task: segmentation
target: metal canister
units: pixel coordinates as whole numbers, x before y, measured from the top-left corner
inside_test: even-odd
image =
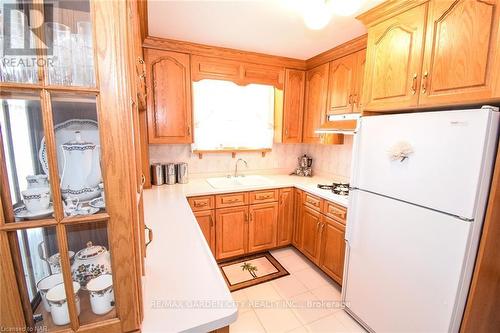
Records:
[[[176,163],[177,178],[177,182],[181,184],[182,184],[188,183],[188,164],[186,163],[178,163],[177,165]]]
[[[153,185],[163,185],[165,182],[165,178],[163,165],[160,163],[155,163],[151,165],[151,181]]]
[[[172,185],[176,183],[176,167],[174,163],[169,163],[164,165],[165,171],[165,176],[166,180],[165,183],[169,185]]]

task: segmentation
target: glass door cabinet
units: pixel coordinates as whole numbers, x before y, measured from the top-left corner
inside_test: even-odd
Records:
[[[140,328],[142,308],[141,285],[141,249],[138,201],[142,190],[137,153],[134,124],[137,118],[136,87],[126,82],[133,82],[136,69],[131,64],[129,29],[127,25],[130,10],[128,1],[90,1],[0,0],[0,21],[4,23],[0,32],[1,55],[0,96],[0,270],[1,330],[14,331],[53,332],[63,331],[122,332],[134,331]]]

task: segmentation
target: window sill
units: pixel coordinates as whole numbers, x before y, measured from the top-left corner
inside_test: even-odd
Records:
[[[193,150],[192,153],[194,154],[198,154],[200,160],[201,159],[203,158],[203,154],[224,153],[230,153],[232,156],[232,158],[235,158],[237,153],[261,153],[262,157],[265,157],[266,153],[270,152],[273,150],[270,148],[264,148],[260,149],[231,149],[209,150]]]

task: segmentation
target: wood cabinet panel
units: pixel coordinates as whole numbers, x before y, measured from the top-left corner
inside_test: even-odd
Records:
[[[214,210],[207,210],[205,211],[200,211],[194,212],[194,214],[205,238],[213,254],[215,255],[215,214]]]
[[[355,53],[330,62],[329,70],[328,101],[328,107],[327,114],[340,114],[351,113],[353,110],[353,98],[355,93],[357,68],[357,54]]]
[[[282,89],[284,84],[284,68],[266,65],[258,64],[243,64],[243,79],[246,84],[253,83],[268,85],[272,85],[279,89]]]
[[[302,209],[302,253],[308,257],[311,260],[316,263],[318,258],[318,234],[320,225],[321,215],[318,211],[314,210],[309,207],[304,205]]]
[[[344,239],[345,231],[345,226],[335,220],[323,215],[321,218],[320,235],[320,252],[319,267],[337,282],[342,285],[342,281],[345,253],[345,243]]]
[[[253,191],[249,193],[249,204],[264,203],[278,201],[278,196],[279,190],[277,189],[272,189],[274,190],[269,190]]]
[[[214,209],[215,207],[215,197],[213,196],[200,196],[196,197],[189,197],[187,200],[190,205],[193,212],[207,210]]]
[[[304,192],[298,189],[294,189],[294,229],[293,234],[292,243],[297,249],[302,250],[302,219],[303,197]]]
[[[420,73],[423,54],[423,47],[427,9],[427,2],[379,23],[368,29],[367,55],[364,87],[363,91],[365,110],[382,110],[390,108],[400,108],[416,106],[418,102]]]
[[[366,61],[366,49],[356,52],[357,58],[356,60],[357,64],[355,84],[355,88],[353,98],[353,112],[358,113],[362,112],[363,108],[363,89],[364,77]]]
[[[304,109],[305,85],[305,79],[306,75],[305,71],[300,70],[286,69],[285,72],[284,98],[283,109],[283,132],[282,143],[298,143],[302,142],[302,136]]]
[[[329,63],[327,63],[309,70],[306,75],[306,85],[303,127],[303,143],[320,143],[320,135],[315,133],[315,132],[326,119],[326,112],[328,88],[328,81]]]
[[[419,104],[423,106],[428,105],[476,101],[493,97],[493,88],[494,76],[499,74],[493,68],[500,47],[497,43],[497,36],[499,28],[500,3],[496,1],[468,0],[441,0],[443,1],[431,1],[427,26],[427,33]]]
[[[216,198],[216,208],[235,207],[235,206],[248,205],[249,202],[248,197],[248,192],[243,192],[239,193],[235,193],[216,195],[215,200]]]
[[[323,199],[320,198],[310,194],[306,192],[304,192],[304,205],[305,205],[315,210],[320,211],[322,210],[323,206]]]
[[[276,247],[277,237],[278,202],[274,202],[272,203],[268,203],[252,205],[249,206],[248,252],[253,252],[260,251]]]
[[[180,53],[150,49],[146,49],[147,78],[148,96],[148,125],[149,143],[192,143],[192,138],[191,83],[190,78],[190,68],[189,55]]]
[[[225,208],[216,210],[216,259],[221,259],[233,257],[246,254],[248,251],[248,206],[240,206],[242,207]]]
[[[331,218],[345,225],[346,224],[347,212],[345,207],[338,205],[328,201],[325,201],[323,208],[322,213]]]
[[[278,224],[277,242],[277,246],[283,246],[291,244],[293,235],[294,219],[294,213],[295,209],[294,202],[294,192],[293,188],[279,189],[279,199]]]

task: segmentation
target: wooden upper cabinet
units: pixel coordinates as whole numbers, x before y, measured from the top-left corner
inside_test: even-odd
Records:
[[[354,92],[353,99],[353,112],[358,113],[362,112],[363,108],[363,103],[362,105],[363,97],[363,87],[366,63],[366,48],[357,52],[356,53],[356,75]]]
[[[207,210],[205,211],[201,211],[193,212],[196,218],[202,232],[213,254],[215,255],[215,215],[214,210]]]
[[[284,68],[277,66],[250,63],[234,60],[211,57],[193,55],[191,59],[191,77],[193,81],[198,81],[204,79],[211,79],[232,81],[240,85],[253,84],[258,84],[271,85],[281,89],[283,88],[284,78]]]
[[[248,247],[248,252],[254,252],[276,247],[277,235],[278,203],[276,201],[272,203],[268,203],[251,205],[249,206]]]
[[[226,208],[216,210],[216,259],[223,259],[246,254],[248,251],[248,206],[242,206],[238,207]]]
[[[312,69],[307,72],[306,77],[305,109],[304,112],[303,143],[321,143],[320,135],[315,133],[315,132],[326,119],[326,110],[328,87],[329,62]]]
[[[192,136],[191,83],[190,76],[190,62],[189,55],[181,53],[150,49],[146,49],[145,52],[147,68],[148,106],[148,125],[149,143],[192,143]]]
[[[499,1],[475,0],[442,0],[440,1],[431,1],[427,26],[427,31],[421,87],[420,105],[449,104],[454,104],[458,102],[470,102],[493,98],[493,83],[499,72],[493,68],[495,61],[498,65],[499,49],[498,40],[500,5]]]
[[[278,231],[277,246],[289,245],[292,241],[294,221],[294,213],[295,209],[294,202],[294,192],[293,188],[288,188],[284,189],[279,189],[279,199],[278,222]]]
[[[342,284],[345,250],[345,243],[344,239],[345,231],[345,226],[331,218],[325,216],[321,216],[321,225],[320,233],[321,237],[320,246],[320,254],[319,265],[321,269],[334,279],[337,283]]]
[[[408,10],[368,28],[367,55],[363,94],[365,110],[382,110],[418,106],[419,85],[423,52],[423,44],[425,33],[425,26],[427,10],[427,2]]]
[[[284,98],[283,109],[283,130],[282,143],[298,143],[302,142],[303,117],[304,113],[305,78],[305,71],[290,69],[286,69],[285,72]]]
[[[355,93],[357,68],[357,54],[354,53],[330,62],[330,66],[328,92],[328,107],[327,114],[344,114],[353,112],[353,98]]]

